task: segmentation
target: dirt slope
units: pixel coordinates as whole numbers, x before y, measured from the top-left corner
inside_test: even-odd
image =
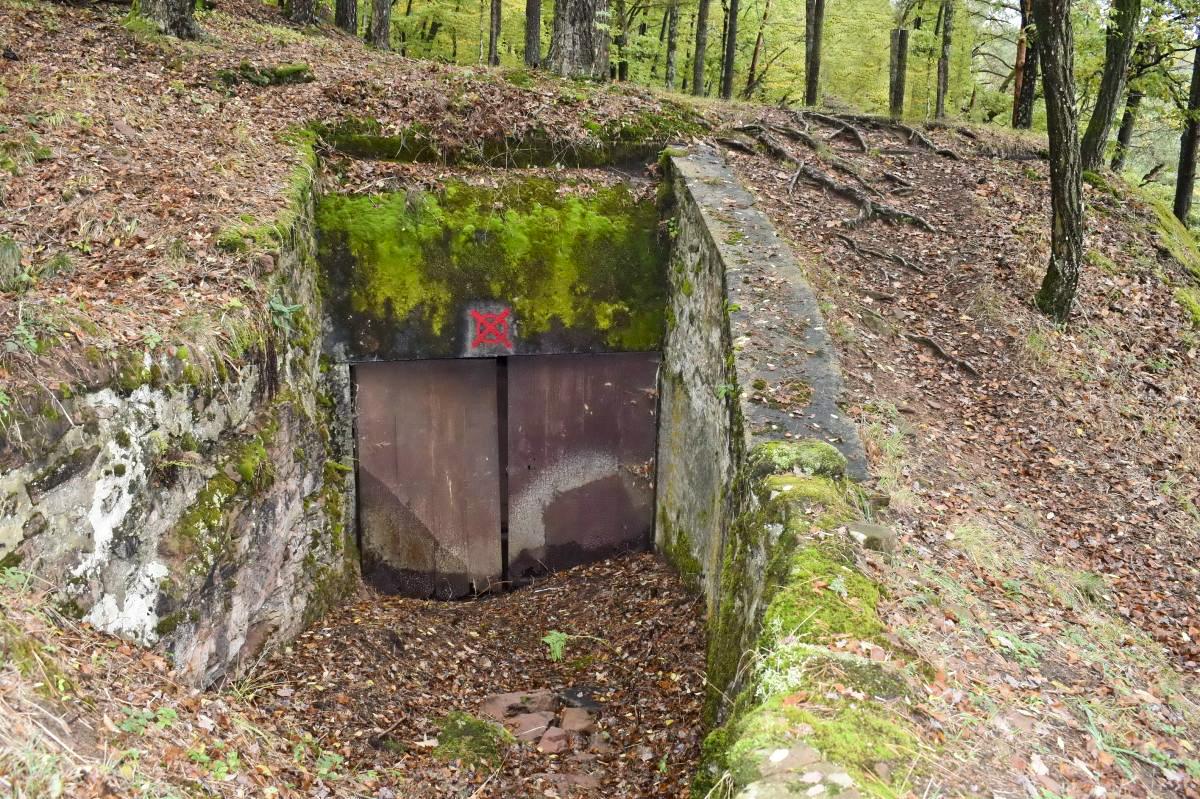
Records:
[[[10,395],[32,386],[46,390],[94,372],[99,364],[129,350],[178,345],[223,347],[262,312],[273,263],[260,252],[242,253],[240,231],[259,231],[285,218],[307,164],[300,129],[312,123],[372,118],[393,135],[417,126],[445,150],[470,149],[483,140],[545,131],[559,147],[596,145],[597,130],[656,119],[670,102],[639,88],[594,88],[483,68],[457,68],[374,51],[328,25],[305,33],[287,25],[276,8],[251,0],[231,0],[199,15],[205,38],[189,43],[148,33],[119,6],[0,1],[0,40],[12,46],[20,60],[0,60],[0,236],[11,236],[21,248],[22,268],[31,286],[0,298],[0,380]],[[296,64],[308,65],[311,81],[267,86],[221,76],[222,71],[238,72],[244,63],[258,70]]]
[[[929,131],[953,156],[933,152],[902,131],[858,122],[866,148],[836,125],[774,111],[713,106],[708,117],[797,128],[820,146],[760,125],[777,150],[770,156],[752,133],[722,132],[753,151],[729,155],[810,270],[842,353],[853,413],[870,441],[874,473],[893,503],[880,517],[902,529],[903,551],[871,562],[886,588],[891,634],[934,667],[922,702],[940,780],[925,795],[1196,796],[1200,765],[1196,675],[1200,652],[1196,426],[1199,335],[1175,294],[1194,279],[1165,248],[1187,257],[1186,246],[1158,232],[1158,216],[1120,186],[1088,188],[1090,237],[1079,312],[1067,330],[1053,328],[1028,307],[1047,258],[1046,166],[1033,143],[986,132]],[[257,2],[231,0],[200,20],[211,37],[188,45],[122,27],[122,9],[0,0],[0,36],[21,59],[1,62],[0,232],[19,241],[32,287],[0,295],[0,378],[6,394],[54,388],[116,352],[235,336],[239,321],[261,314],[271,263],[219,247],[222,233],[271,221],[285,208],[303,161],[289,138],[296,125],[317,118],[377,117],[392,131],[423,122],[449,145],[541,127],[584,142],[594,126],[662,108],[660,97],[638,89],[595,89],[418,62],[369,51],[331,30],[303,36]],[[371,773],[349,772],[342,752],[257,721],[246,683],[223,695],[194,695],[173,684],[162,660],[81,629],[47,624],[47,609],[20,591],[6,593],[5,642],[35,641],[32,659],[8,659],[0,697],[21,724],[7,731],[5,771],[19,761],[85,796],[141,786],[152,796],[185,790],[145,764],[159,757],[183,774],[185,786],[210,785],[227,795],[264,791],[288,781],[313,794],[374,791]],[[848,223],[860,209],[801,177],[790,157],[929,224]],[[242,63],[308,63],[315,81],[284,86],[223,85],[215,74]],[[223,744],[192,753],[175,739],[183,715],[191,731]],[[371,179],[424,180],[410,170],[368,170]],[[36,709],[50,693],[66,730]]]

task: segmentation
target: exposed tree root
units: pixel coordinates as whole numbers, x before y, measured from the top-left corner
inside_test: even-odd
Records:
[[[861,255],[890,261],[919,274],[927,274],[926,270],[911,263],[903,257],[897,254],[888,253],[860,244],[845,234],[835,233],[836,237],[846,243],[852,250]]]
[[[863,153],[867,153],[869,149],[865,136],[859,129],[846,120],[813,111],[793,111],[792,115],[799,120],[803,120],[807,116],[827,125],[839,129],[830,137],[831,141],[838,136],[844,134],[853,139]]]
[[[922,217],[873,200],[855,188],[838,182],[828,175],[806,164],[799,163],[788,190],[793,190],[798,180],[802,177],[842,197],[858,204],[860,212],[857,218],[848,223],[852,228],[875,218],[879,218],[898,223],[908,223],[930,232],[936,232],[935,228]]]
[[[715,140],[720,144],[730,149],[749,154],[755,154],[755,149],[751,144],[741,139],[723,136],[718,136]]]
[[[850,114],[824,115],[809,111],[805,111],[806,115],[830,125],[841,126],[850,125],[856,123],[879,129],[893,129],[903,133],[909,144],[918,146],[923,149],[952,160],[961,160],[960,156],[951,149],[940,147],[919,130],[903,123],[889,118],[868,115]]]
[[[738,129],[752,134],[771,156],[797,166],[797,170],[789,183],[789,192],[793,192],[799,179],[803,177],[840,196],[857,204],[860,210],[859,216],[847,223],[852,227],[862,224],[875,218],[879,218],[898,223],[909,223],[930,232],[935,232],[935,228],[923,218],[872,199],[858,189],[839,182],[829,175],[800,161],[770,137],[762,126],[752,125]],[[858,181],[871,191],[879,192],[868,186],[853,168],[847,165],[845,169]]]
[[[956,366],[963,371],[975,377],[980,377],[979,371],[965,360],[952,355],[945,350],[935,341],[927,336],[904,333],[904,337],[927,348],[936,356]]]

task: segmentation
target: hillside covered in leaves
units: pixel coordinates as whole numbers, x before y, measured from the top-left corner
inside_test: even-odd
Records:
[[[518,68],[456,67],[372,50],[328,25],[302,30],[255,0],[227,0],[198,16],[207,35],[193,43],[160,36],[118,7],[0,0],[0,38],[13,54],[1,62],[0,225],[5,282],[0,300],[0,402],[8,421],[54,397],[104,383],[147,352],[188,347],[215,369],[252,351],[271,327],[275,258],[303,177],[354,187],[429,188],[453,174],[486,185],[506,163],[486,143],[537,137],[565,154],[636,134],[719,146],[792,248],[821,299],[849,387],[847,408],[868,441],[873,485],[891,500],[877,515],[900,534],[894,554],[864,553],[865,569],[882,588],[883,635],[926,667],[919,693],[906,699],[923,735],[909,752],[908,796],[1200,796],[1200,465],[1195,441],[1200,412],[1200,252],[1193,237],[1148,195],[1107,171],[1089,175],[1087,249],[1077,310],[1067,327],[1052,325],[1030,306],[1048,256],[1049,210],[1044,138],[978,125],[898,125],[841,108],[812,112],[686,98],[634,86],[553,80]],[[642,613],[591,630],[621,650],[590,644],[575,664],[549,665],[533,626],[521,632],[518,667],[601,672],[634,715],[612,723],[622,749],[598,754],[612,764],[603,785],[547,779],[525,750],[501,759],[508,769],[461,769],[462,757],[430,758],[435,715],[468,708],[482,688],[457,672],[445,675],[446,692],[420,695],[422,651],[479,655],[477,616],[401,603],[386,612],[367,594],[244,678],[202,693],[179,685],[164,658],[70,621],[49,587],[4,563],[0,655],[0,736],[0,789],[14,796],[500,796],[532,784],[545,796],[682,796],[698,751],[698,612],[659,564],[635,590]],[[426,165],[347,161],[333,151],[331,130],[368,119],[385,133],[420,135],[444,156]],[[384,692],[332,692],[327,658],[363,682],[385,673],[408,693],[386,698],[388,713],[419,717],[422,735],[387,746],[390,722],[375,715]],[[584,574],[610,597],[633,584],[618,564]],[[835,755],[869,769],[879,757],[861,737],[845,737]],[[396,672],[395,637],[408,642],[411,672]],[[537,603],[545,628],[556,611],[554,593]],[[419,785],[404,764],[432,769]],[[570,612],[586,618],[588,601],[576,598]]]

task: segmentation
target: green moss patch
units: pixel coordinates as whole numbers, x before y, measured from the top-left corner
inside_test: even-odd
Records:
[[[790,704],[786,697],[776,697],[745,716],[732,732],[733,740],[727,751],[726,766],[738,784],[744,785],[758,778],[760,765],[772,750],[792,745],[801,740],[817,749],[828,761],[850,769],[871,794],[885,796],[896,795],[889,787],[873,779],[876,765],[909,762],[918,751],[919,740],[903,720],[885,706],[874,702],[847,702]]]
[[[895,796],[902,792],[876,777],[875,765],[911,762],[921,745],[917,725],[903,710],[914,695],[910,676],[916,667],[895,656],[882,663],[858,653],[889,650],[877,609],[881,594],[878,586],[857,568],[854,544],[838,528],[859,518],[856,487],[845,479],[845,458],[823,441],[761,443],[748,455],[736,490],[743,508],[732,526],[723,564],[718,612],[710,621],[708,651],[709,694],[705,716],[711,724],[723,720],[707,737],[692,794],[704,796],[720,782],[733,794],[761,778],[772,754],[799,744],[817,749],[824,759],[853,773],[857,789],[866,795]]]
[[[1160,243],[1195,279],[1200,280],[1200,245],[1192,234],[1174,215],[1170,208],[1156,199],[1150,198],[1149,203],[1159,220],[1159,225],[1157,231]]]
[[[502,760],[504,749],[514,741],[511,735],[498,725],[462,712],[452,712],[441,722],[437,736],[438,746],[432,751],[437,758],[448,761],[460,761],[469,766],[497,766]]]
[[[235,68],[218,70],[216,74],[218,79],[227,86],[233,86],[239,83],[246,83],[262,87],[312,82],[315,78],[308,65],[300,63],[283,63],[272,66],[258,67],[244,60]]]
[[[838,479],[845,477],[847,462],[844,456],[830,444],[815,439],[801,442],[773,441],[762,443],[751,453],[748,462],[751,475],[756,478],[792,473],[810,476],[819,476]]]
[[[322,198],[316,213],[325,292],[335,319],[344,320],[349,346],[363,348],[362,356],[454,356],[464,347],[466,309],[477,302],[511,304],[518,340],[536,348],[539,339],[556,339],[569,350],[649,351],[660,348],[664,325],[666,251],[657,233],[657,213],[652,203],[637,203],[624,186],[563,194],[555,181],[529,179],[496,190],[452,182],[440,193],[357,196],[333,195]]]
[[[805,640],[826,643],[844,635],[859,640],[872,639],[884,631],[875,610],[880,596],[877,586],[851,566],[837,553],[831,553],[831,546],[824,544],[813,544],[800,548],[791,558],[789,572],[785,583],[773,598],[764,615],[764,637],[779,634],[799,637]]]

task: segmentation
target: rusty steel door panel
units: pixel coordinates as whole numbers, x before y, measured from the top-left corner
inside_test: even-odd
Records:
[[[651,353],[511,357],[507,360],[508,516],[508,572],[510,580],[519,581],[548,570],[562,569],[627,549],[646,549],[653,526],[653,462],[656,433],[656,377],[659,355]]]
[[[355,365],[359,473],[359,515],[364,577],[381,590],[412,596],[450,598],[493,587],[501,580],[500,503],[500,472],[496,364],[489,360],[434,360]]]

